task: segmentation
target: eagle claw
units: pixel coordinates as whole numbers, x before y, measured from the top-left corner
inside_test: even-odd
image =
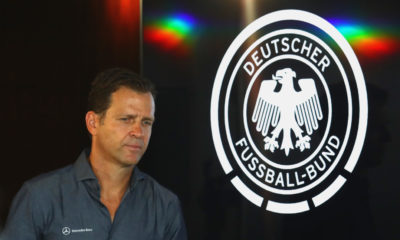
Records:
[[[300,148],[301,153],[304,149],[308,149],[310,148],[310,144],[309,141],[311,140],[309,136],[305,135],[307,136],[301,137],[298,138],[300,139],[296,141],[296,148]]]
[[[277,141],[272,138],[268,137],[267,136],[264,140],[265,143],[264,148],[266,150],[271,150],[269,151],[274,152],[276,148],[277,150],[279,146]]]

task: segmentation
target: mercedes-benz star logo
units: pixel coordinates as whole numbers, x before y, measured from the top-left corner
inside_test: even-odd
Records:
[[[66,227],[62,228],[62,234],[64,235],[68,235],[72,232],[71,231],[69,227]]]

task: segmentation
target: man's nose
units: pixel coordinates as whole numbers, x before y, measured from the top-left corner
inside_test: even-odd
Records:
[[[132,124],[129,134],[131,135],[129,136],[135,136],[133,137],[139,138],[143,137],[143,131],[142,126],[140,122],[136,122]]]

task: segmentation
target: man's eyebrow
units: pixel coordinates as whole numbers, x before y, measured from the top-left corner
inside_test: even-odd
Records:
[[[120,117],[133,118],[137,117],[137,115],[129,114],[122,114],[117,117]]]
[[[146,120],[155,121],[155,118],[151,117],[143,117],[143,120]]]
[[[127,114],[122,114],[118,117],[123,117],[132,119],[137,117],[139,115]],[[154,121],[156,120],[152,117],[143,117],[143,120],[149,120]]]

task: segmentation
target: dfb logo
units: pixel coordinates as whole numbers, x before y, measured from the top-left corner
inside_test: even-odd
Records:
[[[343,185],[350,176],[358,160],[365,138],[367,122],[367,97],[365,84],[360,65],[351,47],[341,34],[327,21],[311,13],[298,10],[281,10],[266,15],[256,20],[244,29],[234,40],[226,52],[219,66],[213,87],[211,103],[211,126],[213,139],[218,157],[224,171],[236,189],[252,203],[269,211],[286,214],[303,212],[319,206],[332,197]]]

